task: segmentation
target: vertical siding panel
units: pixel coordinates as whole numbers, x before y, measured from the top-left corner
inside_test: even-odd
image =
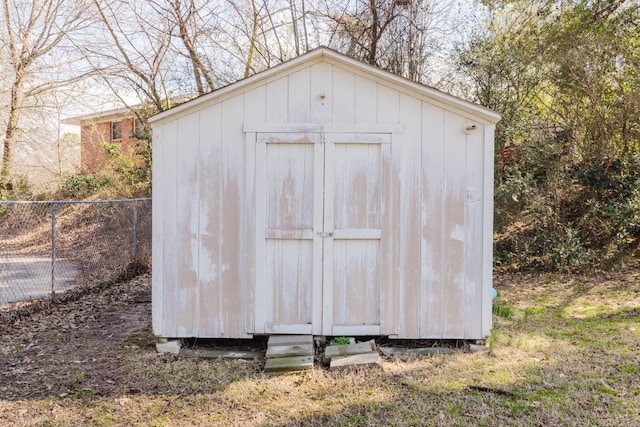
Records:
[[[356,123],[377,123],[377,84],[368,78],[357,75],[355,77],[355,107],[354,118]]]
[[[465,223],[466,163],[466,139],[462,129],[463,119],[455,114],[446,112],[445,117],[445,159],[444,198],[444,245],[443,249],[444,275],[444,285],[442,302],[443,308],[443,335],[448,338],[462,338],[464,334],[464,314],[462,304],[464,297],[465,275]]]
[[[333,123],[355,123],[355,74],[340,67],[333,66],[333,87],[331,100],[333,108]]]
[[[377,114],[379,123],[400,123],[400,109],[399,105],[400,99],[400,95],[398,91],[394,89],[382,85],[378,85],[378,112]]]
[[[249,91],[244,94],[245,101],[244,102],[244,123],[262,123],[266,121],[267,113],[267,107],[266,109],[267,102],[266,98],[267,94],[267,86],[261,85]]]
[[[409,338],[419,338],[420,312],[420,256],[421,242],[420,238],[421,188],[421,166],[420,161],[421,155],[422,127],[421,102],[413,97],[401,95],[400,102],[400,115],[405,123],[404,131],[402,135],[401,150],[396,150],[400,144],[394,145],[394,152],[399,156],[400,172],[400,187],[394,190],[400,192],[400,215],[398,219],[400,226],[398,238],[400,243],[399,258],[397,264],[399,265],[398,284],[400,288],[401,328],[402,337]]]
[[[391,153],[393,145],[400,142],[399,135],[393,135],[391,144],[383,144],[381,148],[382,175],[381,222],[380,260],[381,264],[380,270],[381,278],[380,322],[381,334],[393,336],[397,336],[399,331],[399,304],[397,280],[396,280],[399,243],[396,238],[398,225],[397,219],[398,217],[399,199],[396,185],[400,185],[397,173],[397,168],[393,160]]]
[[[256,173],[257,169],[256,156],[256,133],[247,133],[245,137],[245,187],[243,211],[245,215],[242,225],[244,232],[244,255],[241,268],[245,275],[245,329],[247,333],[255,333],[256,323],[255,315],[256,311],[256,273],[257,269],[256,248],[258,236],[256,225],[256,218],[258,206],[256,202]],[[244,123],[262,123],[266,121],[266,86],[262,85],[244,94]],[[264,240],[264,233],[258,237]]]
[[[286,76],[266,84],[266,121],[274,123],[284,123],[288,122],[288,77]]]
[[[245,148],[244,152],[245,162],[244,201],[242,209],[244,215],[242,226],[244,236],[243,241],[243,256],[241,262],[241,269],[244,273],[245,293],[245,332],[250,333],[255,333],[255,307],[256,259],[255,255],[257,238],[256,231],[256,192],[255,188],[256,182],[256,133],[247,133],[245,137]],[[266,87],[262,85],[246,93],[244,103],[244,123],[263,123],[266,119]]]
[[[482,256],[482,272],[483,276],[482,291],[482,324],[481,337],[485,337],[489,335],[492,327],[492,302],[491,298],[493,255],[493,205],[494,183],[494,137],[495,125],[485,125],[483,142],[484,146],[483,159],[484,166],[483,175],[483,186],[484,188],[482,206],[483,214],[482,239],[483,243]]]
[[[152,161],[156,177],[153,181],[152,186],[152,243],[153,247],[152,252],[152,265],[157,266],[152,271],[152,319],[153,333],[157,336],[162,336],[166,334],[163,328],[164,309],[163,305],[164,293],[166,292],[169,282],[165,283],[163,280],[164,259],[163,255],[164,237],[165,239],[164,221],[165,209],[172,205],[164,201],[166,184],[166,180],[170,179],[167,174],[165,166],[167,146],[167,142],[164,136],[164,126],[160,126],[153,129],[154,141],[154,145],[152,153]]]
[[[161,267],[163,278],[163,335],[170,337],[178,337],[176,327],[178,319],[176,302],[179,283],[177,276],[177,263],[178,257],[176,245],[178,237],[176,223],[178,215],[177,192],[177,152],[178,130],[177,121],[172,121],[163,125],[163,134],[164,144],[163,153],[164,179],[162,215],[162,225],[164,237],[162,250],[163,254],[163,263]]]
[[[422,125],[423,129],[422,166],[421,273],[422,292],[421,297],[421,319],[420,334],[422,338],[442,338],[443,258],[443,200],[444,148],[445,144],[444,135],[444,111],[440,108],[427,103],[423,103]]]
[[[246,165],[244,187],[244,203],[242,209],[244,214],[242,222],[243,236],[242,240],[243,248],[240,268],[244,275],[243,281],[245,285],[245,299],[244,303],[245,313],[245,332],[250,333],[254,333],[255,293],[255,245],[256,239],[255,216],[255,211],[256,207],[254,202],[255,198],[255,133],[246,134],[245,143],[245,158]]]
[[[222,195],[222,210],[221,221],[218,225],[221,239],[221,285],[222,294],[221,298],[223,318],[223,334],[227,337],[245,337],[245,309],[244,302],[245,292],[244,273],[241,269],[241,259],[244,251],[241,238],[241,225],[244,220],[244,213],[241,209],[244,197],[242,191],[244,187],[244,147],[245,143],[243,129],[244,96],[239,95],[222,102],[222,119],[221,123],[222,139],[219,164],[222,171],[221,191]]]
[[[311,72],[310,68],[305,68],[289,75],[288,84],[288,106],[289,110],[288,117],[288,121],[295,123],[305,123],[309,122],[311,114]]]
[[[311,110],[310,121],[316,123],[327,123],[331,122],[333,113],[333,105],[332,94],[333,78],[332,65],[322,62],[311,66]]]
[[[201,110],[200,132],[201,138],[199,163],[201,170],[201,180],[199,189],[200,215],[199,233],[200,237],[200,264],[199,268],[200,282],[200,303],[199,307],[200,331],[201,337],[220,337],[222,332],[221,313],[224,307],[220,300],[221,277],[223,268],[221,263],[220,233],[221,212],[223,203],[220,184],[222,180],[222,167],[220,163],[220,155],[222,139],[221,128],[221,104],[216,104]]]
[[[483,140],[484,136],[482,126],[480,126],[466,138],[467,161],[466,170],[466,182],[465,243],[465,285],[462,303],[464,314],[464,338],[480,338],[482,325],[482,267],[483,263],[482,254],[483,247],[482,236],[482,225],[483,171],[483,162],[479,161],[484,157]]]
[[[177,223],[177,266],[178,291],[176,303],[179,316],[177,330],[178,336],[197,336],[198,319],[198,256],[198,215],[199,161],[199,112],[195,112],[178,119],[179,148],[177,154],[177,204],[179,211]]]
[[[267,143],[256,143],[256,190],[255,205],[256,209],[255,216],[256,220],[255,225],[256,230],[255,257],[256,262],[255,267],[255,306],[254,329],[255,333],[264,333],[267,315],[266,310],[266,303],[267,295],[266,288],[267,284],[266,271],[266,255],[267,251],[265,234],[267,221],[267,181],[266,177],[267,171]]]

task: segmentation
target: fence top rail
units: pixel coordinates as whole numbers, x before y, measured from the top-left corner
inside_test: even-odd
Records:
[[[59,200],[37,201],[0,201],[0,205],[8,205],[31,204],[41,204],[45,205],[56,204],[81,204],[88,203],[92,204],[113,203],[135,202],[148,201],[152,200],[149,196],[149,198],[118,199],[104,200]]]

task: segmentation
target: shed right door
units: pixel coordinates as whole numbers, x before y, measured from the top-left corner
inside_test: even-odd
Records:
[[[323,330],[326,335],[378,335],[381,331],[382,248],[382,216],[388,177],[386,172],[390,154],[390,134],[339,134],[325,134],[324,142],[325,156],[324,179],[324,228],[327,236],[324,240],[323,291]]]

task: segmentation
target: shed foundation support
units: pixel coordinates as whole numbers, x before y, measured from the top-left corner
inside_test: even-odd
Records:
[[[162,354],[167,353],[178,355],[182,347],[182,341],[179,339],[172,339],[157,337],[156,340],[156,346],[157,352]]]

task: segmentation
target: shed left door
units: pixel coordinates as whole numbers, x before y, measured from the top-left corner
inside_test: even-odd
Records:
[[[257,255],[255,302],[256,306],[255,333],[276,334],[321,334],[322,269],[323,187],[324,151],[320,134],[289,134],[257,134],[256,149],[256,218],[258,234],[264,232],[264,236],[258,236],[256,250]]]

